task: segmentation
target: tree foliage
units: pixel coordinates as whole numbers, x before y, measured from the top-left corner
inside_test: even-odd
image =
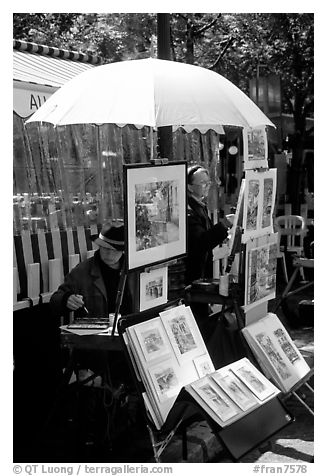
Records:
[[[306,133],[306,116],[313,115],[313,89],[314,15],[309,13],[235,13],[231,14],[213,13],[174,13],[170,15],[171,35],[171,55],[173,60],[195,64],[211,69],[221,74],[247,93],[249,86],[249,79],[255,77],[259,70],[260,76],[277,75],[281,78],[283,95],[282,100],[282,112],[294,114],[295,134],[293,142],[294,171],[300,175],[302,151]],[[99,54],[108,62],[146,57],[156,55],[156,38],[157,32],[156,13],[118,13],[104,14],[76,13],[15,13],[14,18],[14,38],[94,54]],[[298,185],[294,185],[293,200],[298,196]]]
[[[186,14],[174,13],[171,17],[171,41],[172,59],[195,64],[212,69],[228,78],[247,93],[249,79],[255,76],[259,65],[261,75],[277,74],[281,76],[284,94],[284,112],[311,114],[313,109],[313,14],[258,13],[252,14],[190,13]],[[110,62],[149,56],[156,46],[156,14],[144,13],[81,14],[77,13],[15,13],[14,18],[14,38],[52,46],[101,55],[105,60]]]

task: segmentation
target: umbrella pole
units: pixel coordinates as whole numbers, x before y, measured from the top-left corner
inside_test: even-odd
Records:
[[[150,126],[150,160],[153,161],[154,159],[154,137],[153,128],[154,127]]]

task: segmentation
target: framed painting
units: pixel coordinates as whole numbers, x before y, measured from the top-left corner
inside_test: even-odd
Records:
[[[246,170],[245,175],[244,204],[242,222],[244,232],[242,236],[242,242],[244,243],[249,239],[273,232],[273,215],[276,197],[277,173],[277,169],[269,169],[271,170],[259,172],[252,170]]]
[[[274,233],[265,237],[265,238],[248,241],[246,245],[245,272],[245,309],[248,310],[260,303],[275,298],[276,292],[277,270],[278,233]],[[255,241],[262,241],[266,238],[266,243],[259,245]]]
[[[190,362],[196,357],[203,354],[205,352],[206,348],[190,307],[183,305],[181,305],[160,313],[163,324],[173,348],[177,359],[180,365]]]
[[[161,263],[169,260],[185,256],[186,250],[186,161],[182,162],[173,162],[163,165],[142,164],[124,165],[124,198],[125,220],[126,262],[127,271]]]
[[[243,138],[244,160],[244,170],[253,169],[268,168],[268,144],[266,128],[264,127],[260,127],[256,128],[243,128]]]
[[[155,268],[147,272],[140,273],[140,306],[139,310],[143,311],[162,304],[167,303],[168,276],[168,266],[164,266],[159,268]]]

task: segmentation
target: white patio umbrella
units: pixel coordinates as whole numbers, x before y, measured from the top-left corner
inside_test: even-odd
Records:
[[[215,72],[201,67],[172,61],[151,58],[112,63],[96,67],[79,74],[64,85],[49,98],[26,122],[40,121],[60,125],[91,123],[99,124],[110,123],[121,125],[132,124],[138,127],[147,126],[154,128],[164,126],[185,127],[189,130],[201,127],[202,131],[222,125],[230,125],[244,127],[254,127],[266,125],[274,126],[253,101],[231,82]]]

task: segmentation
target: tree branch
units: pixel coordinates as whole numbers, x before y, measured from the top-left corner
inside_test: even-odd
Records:
[[[198,36],[205,31],[213,26],[221,16],[223,14],[219,13],[218,16],[209,23],[196,30],[194,30],[194,36]]]
[[[232,35],[227,41],[225,46],[215,62],[214,63],[209,69],[211,70],[215,69],[219,62],[220,61],[227,50],[228,48],[235,39]]]

